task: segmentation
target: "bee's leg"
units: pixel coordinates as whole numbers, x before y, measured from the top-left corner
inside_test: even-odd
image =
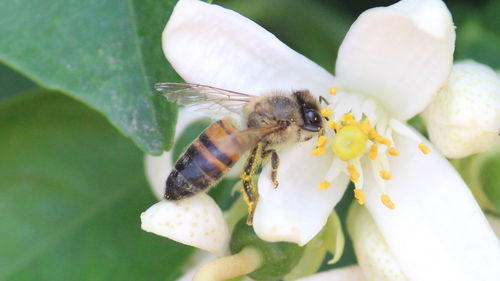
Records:
[[[252,179],[256,172],[261,162],[262,148],[262,144],[258,143],[251,151],[246,161],[242,172],[241,177],[243,188],[243,195],[244,199],[248,206],[249,213],[247,219],[247,225],[252,225],[253,217],[255,210],[256,204],[258,200],[258,191],[256,187],[253,183]]]
[[[262,158],[265,158],[271,155],[271,177],[272,183],[274,186],[274,188],[277,188],[279,184],[278,180],[277,179],[277,175],[279,164],[279,158],[278,154],[275,149],[270,149],[265,151],[264,150]]]

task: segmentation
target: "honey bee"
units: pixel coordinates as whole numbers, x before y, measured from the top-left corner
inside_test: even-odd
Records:
[[[167,178],[164,198],[168,200],[178,200],[195,195],[215,185],[243,154],[250,151],[243,168],[241,175],[243,190],[243,196],[248,206],[249,212],[247,224],[251,225],[256,204],[258,200],[258,191],[252,181],[253,177],[262,163],[270,158],[271,164],[271,177],[274,188],[278,186],[277,176],[279,163],[277,149],[293,143],[305,141],[323,133],[323,123],[319,110],[319,103],[308,90],[291,91],[287,93],[275,92],[255,96],[198,84],[172,83],[159,83],[155,85],[156,90],[161,91],[168,100],[213,117],[221,115],[221,119],[211,124],[187,149],[177,161],[173,169]],[[239,129],[235,126],[235,122],[228,116],[235,114],[243,119],[244,129]]]

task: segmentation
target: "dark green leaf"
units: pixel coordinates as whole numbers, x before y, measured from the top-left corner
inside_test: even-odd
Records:
[[[176,0],[111,0],[107,1],[91,0],[87,1],[71,0],[19,0],[19,1],[0,1],[0,59],[13,68],[18,70],[45,87],[59,90],[72,96],[103,113],[122,133],[129,137],[145,151],[157,154],[171,145],[176,109],[161,96],[154,92],[152,86],[155,82],[176,80],[176,76],[161,52],[161,33]]]
[[[0,63],[0,103],[4,102],[9,99],[17,95],[37,88],[37,86],[32,82],[18,73],[10,69],[4,65]]]
[[[140,228],[139,214],[156,201],[150,192],[143,174],[142,153],[130,142],[117,133],[102,117],[74,101],[59,94],[38,93],[0,105],[0,230],[0,280],[16,281],[21,280],[94,280],[174,280],[181,272],[181,267],[189,256],[191,249],[169,240],[143,232]]]

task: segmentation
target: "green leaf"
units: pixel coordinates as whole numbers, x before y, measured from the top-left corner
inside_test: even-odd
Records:
[[[37,93],[0,105],[0,214],[0,280],[16,281],[21,280],[93,280],[173,280],[180,275],[182,266],[191,252],[190,248],[140,230],[140,213],[156,201],[150,192],[143,171],[143,154],[133,144],[118,133],[99,115],[78,103],[60,94]]]
[[[176,114],[176,108],[153,90],[154,82],[177,80],[177,76],[168,64],[161,51],[161,33],[176,0],[110,0],[106,1],[52,0],[0,1],[0,60],[47,88],[59,90],[83,102],[101,112],[125,135],[130,138],[144,151],[154,154],[160,153],[171,146]]]
[[[4,65],[0,63],[0,103],[4,102],[17,95],[28,91],[37,89],[39,87],[32,82],[18,73],[10,69]]]

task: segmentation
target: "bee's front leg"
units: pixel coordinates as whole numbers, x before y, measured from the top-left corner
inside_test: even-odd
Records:
[[[279,157],[277,151],[274,149],[264,150],[262,158],[265,158],[271,155],[271,178],[274,188],[277,188],[279,184],[278,180],[277,179],[277,175],[279,164]]]
[[[256,172],[261,162],[262,148],[262,144],[260,143],[251,150],[250,154],[247,159],[244,166],[240,177],[241,177],[243,188],[244,194],[243,192],[244,199],[248,206],[249,213],[247,219],[247,225],[252,225],[253,217],[255,210],[256,205],[259,197],[257,188],[253,183],[252,179]]]

